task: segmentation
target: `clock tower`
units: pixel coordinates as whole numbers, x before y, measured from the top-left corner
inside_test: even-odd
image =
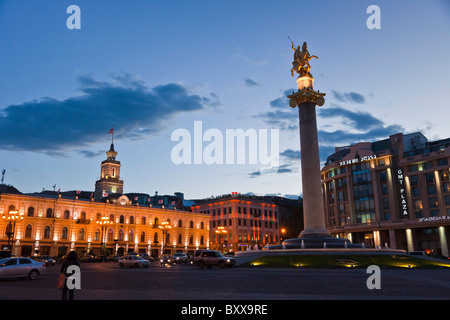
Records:
[[[101,163],[101,172],[100,179],[96,182],[95,186],[94,201],[101,201],[103,197],[107,197],[113,194],[123,194],[123,186],[124,182],[120,178],[120,168],[121,166],[120,161],[116,160],[117,153],[114,149],[114,145],[112,142],[110,148],[106,153],[108,158]]]

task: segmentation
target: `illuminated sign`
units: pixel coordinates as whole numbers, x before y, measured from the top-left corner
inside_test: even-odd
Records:
[[[352,159],[350,160],[340,161],[340,166],[352,164],[365,161],[371,160],[376,158],[378,156],[374,155],[369,155],[371,156],[366,156]]]
[[[400,193],[401,207],[401,211],[402,211],[404,216],[407,216],[408,214],[407,201],[406,202],[405,191],[405,187],[403,183],[404,181],[403,171],[400,169],[398,169],[397,174],[398,181],[400,186]]]

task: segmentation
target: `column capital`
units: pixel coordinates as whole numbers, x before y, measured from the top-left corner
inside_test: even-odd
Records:
[[[324,95],[325,97],[326,93],[321,93],[310,88],[311,87],[307,87],[305,88],[287,96],[289,99],[289,107],[294,108],[300,105],[300,104],[308,102],[313,103],[319,106],[323,106],[325,102]]]

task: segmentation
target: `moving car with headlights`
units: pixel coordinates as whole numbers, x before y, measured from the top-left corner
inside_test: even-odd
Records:
[[[48,255],[41,255],[39,256],[33,257],[29,257],[32,259],[39,262],[43,262],[45,265],[46,266],[50,265],[54,266],[56,262],[57,261],[50,256]]]
[[[175,264],[174,258],[170,255],[165,255],[161,256],[159,260],[160,260],[160,264],[163,265],[167,265],[165,264],[171,265]]]
[[[173,258],[175,263],[183,263],[187,264],[188,260],[188,255],[187,257],[186,253],[180,252],[178,252],[173,254]]]
[[[135,255],[126,255],[128,256],[121,257],[118,262],[120,267],[122,268],[125,266],[140,268],[141,267],[149,267],[150,263],[148,260],[146,260],[139,256]]]
[[[31,281],[37,279],[40,274],[45,274],[46,270],[45,264],[43,262],[39,262],[29,258],[21,257],[16,257],[12,258],[6,258],[0,259],[0,278],[16,278],[14,277],[24,278],[28,277]]]
[[[196,257],[196,263],[199,268],[203,268],[206,266],[208,267],[217,266],[221,268],[225,268],[226,267],[231,268],[236,262],[234,258],[225,256],[219,251],[213,250],[202,250],[202,251],[199,257]]]

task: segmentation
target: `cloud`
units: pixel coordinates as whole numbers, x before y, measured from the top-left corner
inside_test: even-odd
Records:
[[[266,61],[268,60],[251,58],[241,53],[241,48],[239,47],[235,49],[234,56],[244,61],[253,65],[260,66],[265,66],[269,63]]]
[[[109,82],[96,80],[90,73],[78,77],[80,95],[75,96],[62,100],[46,97],[16,105],[12,105],[0,110],[0,148],[8,150],[41,152],[54,156],[61,156],[69,151],[74,150],[89,157],[97,154],[86,150],[91,144],[103,140],[114,124],[117,139],[131,139],[135,140],[146,138],[163,130],[168,120],[181,114],[217,107],[219,104],[217,96],[212,92],[209,97],[203,97],[192,93],[182,85],[171,83],[148,88],[143,81],[132,75],[125,73],[114,75]]]
[[[333,94],[336,99],[342,102],[351,102],[358,103],[360,104],[365,103],[365,97],[362,95],[358,93],[354,92],[343,93],[339,92],[333,90]]]
[[[276,174],[287,173],[297,172],[298,170],[296,163],[286,163],[276,167],[275,167],[264,169],[259,170],[249,173],[249,178],[255,178],[264,175]]]
[[[360,111],[353,111],[339,107],[333,107],[329,108],[319,108],[317,112],[319,117],[324,118],[340,118],[348,126],[354,129],[364,131],[374,128],[378,128],[384,125],[383,121],[375,117],[368,112]]]
[[[253,80],[249,78],[245,79],[244,78],[244,82],[247,87],[252,87],[259,86],[259,83],[258,83]]]

